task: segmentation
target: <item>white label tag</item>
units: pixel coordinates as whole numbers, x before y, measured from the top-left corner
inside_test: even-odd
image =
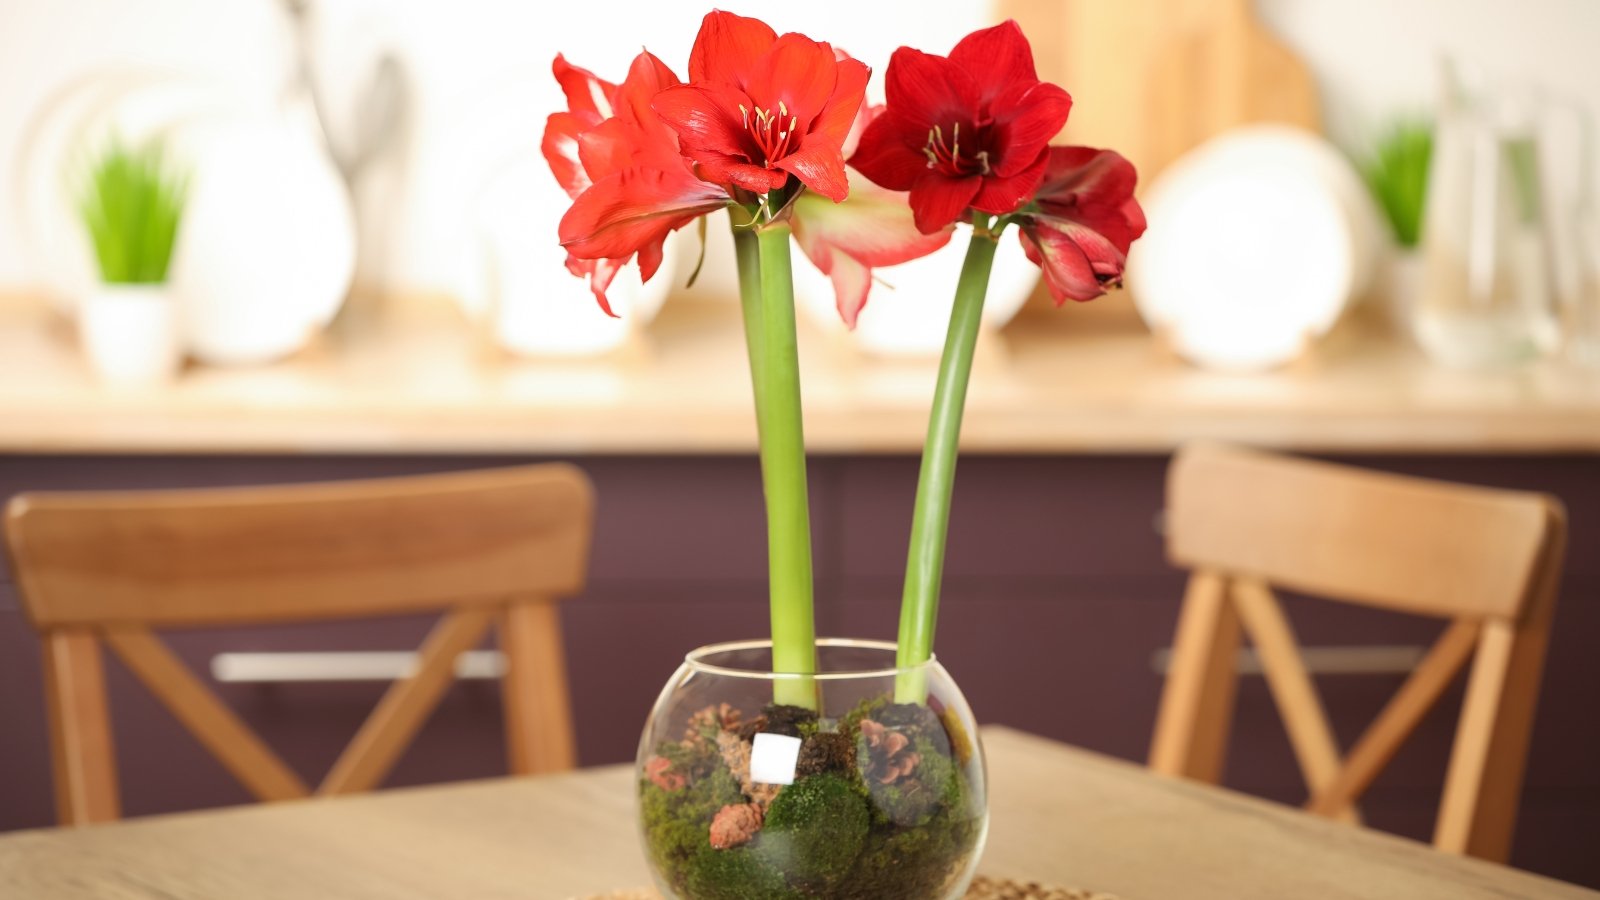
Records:
[[[751,782],[759,784],[788,785],[792,783],[802,742],[800,738],[770,733],[757,733],[754,738],[751,759]]]

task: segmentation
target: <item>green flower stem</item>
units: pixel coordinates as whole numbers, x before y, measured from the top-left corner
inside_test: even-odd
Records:
[[[955,295],[946,343],[942,355],[916,494],[897,646],[897,662],[900,667],[919,666],[931,657],[936,621],[960,431],[969,379],[993,260],[998,244],[998,231],[990,232],[981,220],[976,222]],[[902,672],[897,678],[896,701],[903,703],[923,703],[927,697],[923,669]]]
[[[812,561],[801,400],[790,252],[790,227],[778,222],[753,231],[735,226],[735,238],[756,407],[768,529],[770,609],[774,672],[811,674],[815,671],[815,646]],[[774,681],[774,701],[816,709],[816,685],[812,679],[779,678]]]
[[[738,207],[730,207],[729,212],[731,229],[734,241],[742,315],[753,388],[757,402],[757,413],[759,418],[761,392],[755,386],[761,367],[761,274],[759,240],[751,225],[752,221],[748,212]]]

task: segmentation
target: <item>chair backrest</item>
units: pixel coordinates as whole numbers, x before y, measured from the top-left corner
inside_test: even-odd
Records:
[[[1220,778],[1236,685],[1236,656],[1243,635],[1252,641],[1309,788],[1310,811],[1359,822],[1356,802],[1469,660],[1474,660],[1446,777],[1433,843],[1441,849],[1504,862],[1509,851],[1564,550],[1565,518],[1559,502],[1547,495],[1454,485],[1216,445],[1197,445],[1180,451],[1170,468],[1167,495],[1167,549],[1171,561],[1192,571],[1179,620],[1149,761],[1156,771],[1213,782]],[[1342,759],[1290,625],[1269,585],[1362,605],[1450,619],[1445,632],[1346,756]]]
[[[556,600],[583,589],[593,518],[593,491],[584,473],[569,465],[549,465],[326,484],[160,491],[19,494],[6,507],[5,532],[23,609],[43,641],[58,816],[63,825],[118,819],[120,808],[101,657],[102,643],[260,800],[288,799],[314,792],[154,635],[154,629],[225,626],[438,612],[442,616],[422,646],[413,672],[392,685],[314,793],[333,794],[370,789],[382,781],[450,685],[456,659],[495,626],[507,665],[502,682],[510,769],[517,774],[571,768],[575,755]]]

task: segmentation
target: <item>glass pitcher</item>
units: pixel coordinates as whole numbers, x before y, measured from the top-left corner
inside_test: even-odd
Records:
[[[1558,348],[1561,336],[1550,221],[1541,164],[1544,108],[1535,96],[1486,90],[1481,77],[1466,78],[1459,67],[1446,63],[1428,190],[1423,245],[1425,285],[1412,322],[1419,343],[1434,361],[1457,367],[1486,367],[1520,362],[1548,355]]]
[[[1570,231],[1571,245],[1560,281],[1565,310],[1567,357],[1573,362],[1589,368],[1600,368],[1600,211],[1595,194],[1595,178],[1600,161],[1595,155],[1596,144],[1594,123],[1587,113],[1575,112],[1574,119],[1577,136],[1577,189],[1573,194],[1567,217],[1571,224]]]

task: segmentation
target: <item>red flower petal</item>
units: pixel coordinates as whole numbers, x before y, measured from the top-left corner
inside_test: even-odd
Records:
[[[681,84],[680,80],[663,62],[648,51],[643,51],[631,63],[628,75],[613,97],[617,115],[638,123],[648,123],[656,119],[651,110],[651,101],[661,91]]]
[[[931,234],[960,219],[966,212],[979,189],[982,178],[976,175],[963,178],[949,178],[931,171],[925,173],[911,189],[909,200],[917,229],[924,234]]]
[[[635,155],[641,148],[643,138],[637,126],[615,116],[585,131],[577,136],[579,158],[589,178],[596,181],[622,170],[635,167]]]
[[[541,149],[557,181],[570,196],[575,198],[590,186],[592,182],[580,159],[579,136],[599,122],[596,114],[560,112],[549,115],[541,142]]]
[[[722,155],[747,158],[758,151],[744,129],[738,108],[741,103],[749,105],[749,98],[742,93],[722,85],[691,84],[669,88],[656,95],[651,107],[679,136],[688,155],[693,156],[695,150],[709,150]]]
[[[701,215],[726,205],[729,196],[719,188],[696,179],[685,169],[678,172],[632,169],[616,173],[599,180],[579,197],[561,220],[559,231],[561,242],[571,254],[580,258],[628,258],[649,243]]]
[[[568,270],[575,276],[587,278],[592,293],[604,313],[614,318],[619,318],[609,304],[606,291],[616,275],[627,261],[626,259],[582,259],[569,254],[566,263]]]
[[[972,208],[987,213],[999,215],[1013,212],[1025,205],[1033,196],[1045,174],[1048,154],[1041,151],[1033,165],[1009,176],[991,175],[983,178],[982,185],[970,204]]]
[[[821,139],[842,149],[862,108],[865,91],[871,72],[870,68],[855,60],[846,58],[838,61],[836,86],[822,110],[812,122],[806,137],[808,142],[814,139]]]
[[[873,122],[882,116],[886,109],[883,105],[868,105],[864,101],[850,127],[842,147],[842,151],[847,158],[855,153],[865,129]],[[841,85],[846,79],[841,71]]]
[[[1049,162],[1046,178],[1040,189],[1040,201],[1048,201],[1055,195],[1075,194],[1082,195],[1110,194],[1131,195],[1136,185],[1136,172],[1131,163],[1114,151],[1081,146],[1054,146],[1049,148]]]
[[[752,68],[744,85],[745,92],[762,109],[778,116],[780,102],[803,134],[808,130],[812,120],[820,113],[835,90],[838,66],[833,50],[826,44],[816,42],[800,34],[788,33],[778,38]]]
[[[691,52],[689,64],[690,82],[722,82],[742,88],[755,64],[777,39],[775,31],[758,19],[743,17],[715,9],[705,16]]]
[[[617,89],[617,85],[599,78],[587,69],[571,65],[559,53],[552,64],[552,71],[568,102],[569,111],[592,113],[603,119],[613,114],[611,99]]]
[[[636,259],[640,270],[641,282],[648,282],[658,271],[664,257],[663,247],[666,236],[664,232],[659,238],[648,242],[639,249]]]
[[[743,156],[728,156],[704,150],[696,155],[700,177],[715,184],[739,187],[760,194],[781,188],[787,183],[788,173],[782,170],[770,169],[752,164]]]
[[[875,118],[866,126],[856,150],[848,164],[876,184],[893,191],[909,191],[928,169],[927,160],[919,149],[926,140],[926,125],[889,110]]]
[[[1028,259],[1040,266],[1053,299],[1058,307],[1067,300],[1086,301],[1099,297],[1105,292],[1086,256],[1076,243],[1057,232],[1025,228],[1018,234]]]
[[[1072,105],[1068,92],[1055,85],[1041,82],[1030,86],[1015,84],[995,100],[991,108],[997,130],[990,146],[1004,149],[991,160],[995,174],[1008,176],[1034,164],[1037,157],[1065,125]]]
[[[1009,86],[1019,82],[1030,84],[1038,82],[1031,46],[1015,20],[1008,20],[1002,24],[970,33],[952,49],[949,59],[972,75],[981,87],[981,102],[988,103]]]
[[[855,329],[860,313],[867,301],[872,283],[872,270],[843,253],[834,255],[828,270],[824,270],[830,277],[836,296],[836,308],[847,328]]]
[[[849,192],[844,160],[837,147],[822,143],[809,143],[799,151],[791,154],[776,163],[777,168],[790,172],[809,188],[837,203],[843,201]]]
[[[907,47],[901,47],[892,54],[885,81],[887,104],[891,113],[897,113],[909,119],[926,123],[944,123],[970,119],[977,108],[980,90],[970,74],[944,57],[935,56]]]
[[[1132,164],[1114,151],[1082,147],[1051,147],[1044,179],[1037,193],[1041,218],[1073,221],[1100,234],[1123,254],[1144,231],[1147,224],[1142,210],[1133,196],[1137,181],[1137,174]]]

